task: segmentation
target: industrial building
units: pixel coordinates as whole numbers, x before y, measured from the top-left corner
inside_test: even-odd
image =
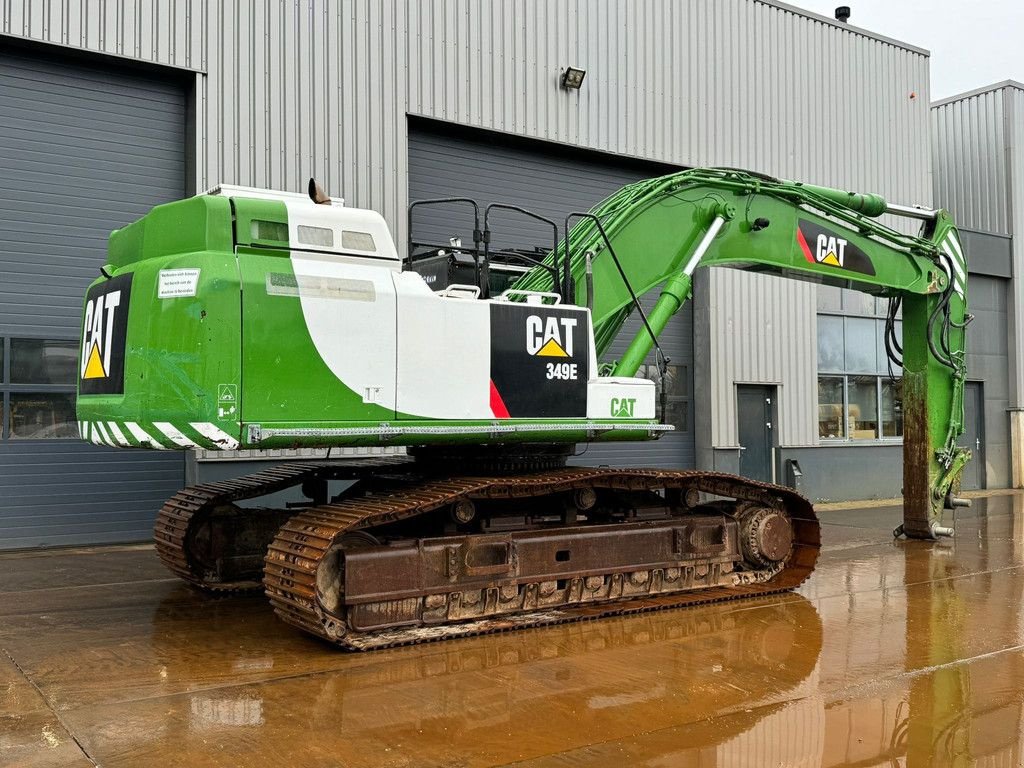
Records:
[[[234,3],[133,0],[87,6],[14,0],[4,5],[0,49],[0,346],[3,429],[0,454],[0,548],[147,540],[158,504],[189,480],[231,476],[277,456],[225,456],[105,450],[78,442],[73,405],[81,297],[102,263],[107,233],[162,203],[224,183],[299,191],[311,175],[350,205],[383,212],[401,252],[410,235],[405,206],[412,200],[453,195],[514,203],[561,222],[567,212],[586,210],[625,183],[690,166],[726,166],[882,195],[898,204],[948,204],[970,232],[972,324],[970,412],[983,414],[984,429],[964,437],[985,457],[968,486],[998,487],[1010,484],[1010,407],[1019,407],[1024,364],[1008,356],[1015,337],[1006,337],[1010,234],[1024,218],[1020,199],[988,202],[1011,182],[992,145],[990,191],[965,182],[961,110],[1018,102],[1015,84],[929,108],[928,52],[773,0],[629,3],[368,0]],[[902,432],[898,371],[891,377],[880,342],[885,310],[882,301],[853,292],[732,271],[699,271],[692,303],[674,319],[662,342],[671,364],[667,415],[677,432],[655,443],[589,448],[578,462],[718,469],[791,484],[817,499],[889,497],[899,494]],[[494,218],[495,238],[518,247],[545,247],[551,233],[509,217]],[[439,220],[413,219],[413,236],[466,237],[467,221],[453,213]]]
[[[1021,487],[1024,482],[1024,464],[1020,446],[1024,440],[1024,361],[1021,347],[1024,299],[1024,256],[1016,238],[1024,226],[1024,84],[1007,81],[935,102],[932,108],[932,143],[935,203],[949,209],[956,218],[970,256],[971,310],[976,317],[968,341],[968,410],[966,444],[977,452],[972,478],[977,487]]]

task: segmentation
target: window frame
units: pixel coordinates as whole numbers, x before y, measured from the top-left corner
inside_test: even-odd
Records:
[[[692,371],[689,365],[682,363],[669,363],[669,368],[677,368],[681,374],[678,380],[683,389],[683,394],[667,394],[665,406],[669,409],[674,405],[683,404],[683,428],[676,428],[676,434],[689,434],[693,431],[692,420],[692,410],[690,406],[692,399]],[[655,418],[660,422],[662,421],[660,389],[662,385],[660,379],[660,372],[656,363],[645,363],[637,372],[638,377],[652,381],[656,385],[655,402]]]
[[[839,437],[826,437],[818,435],[819,442],[830,444],[842,443],[859,444],[870,444],[874,443],[891,444],[901,444],[903,440],[903,435],[893,436],[883,436],[882,393],[882,384],[888,377],[884,375],[870,374],[854,374],[823,372],[819,372],[816,376],[816,382],[823,378],[842,379],[842,419],[841,424],[843,435]],[[848,428],[849,398],[850,377],[871,378],[875,379],[876,418],[875,437],[869,438],[856,438],[850,437]],[[902,376],[894,378],[898,382],[902,381]],[[818,407],[822,404],[817,402]]]
[[[846,363],[846,319],[873,320],[876,324],[883,323],[886,316],[883,297],[873,297],[875,310],[873,314],[857,311],[860,307],[848,307],[848,293],[862,293],[843,288],[837,288],[840,292],[839,309],[821,306],[824,302],[818,300],[816,314],[818,318],[826,317],[843,318],[843,369],[821,368],[816,358],[816,405],[820,406],[817,383],[821,378],[842,378],[842,437],[821,437],[819,428],[818,441],[820,445],[902,445],[904,435],[892,436],[883,436],[882,391],[882,382],[890,377],[887,372],[882,372],[883,360],[877,356],[884,353],[884,345],[880,350],[876,349],[876,371],[848,370]],[[850,377],[873,377],[875,381],[876,415],[875,438],[854,438],[850,436],[848,420]],[[893,380],[902,382],[902,368],[893,370]],[[815,339],[815,353],[818,358],[818,340]],[[902,326],[901,314],[896,322]]]
[[[30,333],[8,333],[0,337],[3,353],[3,364],[0,373],[0,428],[0,442],[9,445],[18,444],[64,442],[81,440],[79,436],[33,438],[29,437],[12,437],[11,395],[24,394],[71,394],[73,402],[77,394],[77,378],[72,384],[16,384],[11,382],[12,347],[14,339],[64,342],[70,344],[80,352],[78,338],[67,335],[61,335]],[[80,362],[76,356],[76,369]],[[71,422],[77,426],[77,419]]]

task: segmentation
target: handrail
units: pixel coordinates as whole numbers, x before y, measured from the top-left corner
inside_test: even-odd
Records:
[[[409,205],[407,211],[407,224],[408,242],[407,259],[411,267],[412,261],[412,252],[414,247],[413,232],[413,210],[420,206],[459,203],[466,203],[472,206],[474,213],[474,227],[473,231],[474,247],[473,253],[475,268],[475,278],[478,285],[480,284],[480,268],[479,253],[482,234],[480,227],[480,216],[478,203],[474,199],[463,197],[450,197],[446,198],[432,198],[413,201]]]
[[[490,237],[489,220],[490,212],[495,209],[513,211],[534,219],[551,225],[553,230],[553,242],[552,251],[554,263],[554,286],[558,288],[558,230],[556,222],[538,214],[516,205],[503,203],[491,203],[486,208],[484,214],[484,226],[483,237],[485,262],[489,264],[489,249]]]

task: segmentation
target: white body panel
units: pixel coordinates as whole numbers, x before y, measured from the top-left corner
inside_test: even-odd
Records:
[[[588,381],[587,418],[611,418],[615,417],[649,419],[655,418],[655,383],[646,379],[623,377],[602,377]]]
[[[291,260],[297,279],[302,310],[310,336],[325,363],[340,381],[361,395],[363,399],[411,416],[435,419],[492,419],[496,417],[491,400],[491,301],[435,294],[417,273],[394,271],[389,264],[370,259],[358,264],[358,257],[307,253],[295,249]],[[580,307],[581,318],[586,324],[590,353],[583,375],[587,377],[586,418],[603,419],[616,418],[655,419],[655,385],[646,379],[594,376],[597,366],[589,314]]]
[[[294,251],[298,249],[343,255],[371,257],[380,265],[400,272],[401,262],[387,226],[382,216],[375,211],[369,210],[315,204],[307,198],[306,200],[281,199],[288,211],[289,241]]]
[[[324,362],[338,379],[368,402],[395,409],[396,373],[396,301],[392,270],[380,262],[368,259],[366,267],[325,254],[316,254],[293,251],[291,261],[298,285],[302,311],[310,337]]]
[[[507,299],[478,300],[474,290],[434,293],[416,272],[402,272],[402,264],[383,218],[374,211],[318,205],[294,195],[277,197],[287,206],[291,258],[302,312],[310,337],[320,356],[339,381],[369,402],[414,418],[457,420],[508,418],[525,410],[551,414],[544,404],[577,404],[576,418],[601,419],[654,419],[655,411],[654,384],[647,379],[598,377],[590,313],[583,307],[559,306],[554,314],[541,295],[531,296],[520,307],[538,307],[519,316],[492,307],[509,304]],[[573,363],[573,327],[582,331],[589,355]],[[531,370],[541,378],[524,381],[519,364],[508,362],[518,355],[529,355]],[[523,406],[522,394],[534,394],[537,402]],[[499,351],[492,355],[492,333],[498,333]],[[501,368],[504,382],[496,385],[495,365]],[[515,398],[518,404],[509,411],[503,398]],[[565,381],[567,387],[563,393],[556,383]],[[539,354],[543,369],[532,362]],[[578,381],[585,386],[572,392]]]
[[[418,274],[411,272],[394,274],[394,282],[399,299],[398,308],[397,410],[402,413],[439,418],[466,419],[494,418],[489,399],[490,333],[490,302],[466,298],[444,298],[433,292]]]
[[[226,184],[219,184],[201,193],[207,195],[215,195],[229,197],[240,197],[258,199],[304,202],[308,204],[313,204],[308,194],[278,190],[269,190],[261,188]],[[331,197],[332,205],[337,206],[344,206],[344,198]]]

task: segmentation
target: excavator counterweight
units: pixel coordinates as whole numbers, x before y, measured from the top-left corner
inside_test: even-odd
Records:
[[[570,213],[548,253],[495,251],[490,245],[489,212],[499,209],[542,218],[512,205],[479,206],[472,200],[417,201],[411,207],[458,203],[473,208],[474,245],[413,243],[401,258],[379,213],[346,207],[311,181],[308,195],[229,187],[157,208],[111,236],[108,262],[84,298],[78,407],[81,437],[94,443],[128,448],[213,450],[409,446],[408,457],[290,463],[230,481],[191,486],[165,503],[155,526],[156,549],[170,570],[200,588],[224,591],[262,586],[283,620],[348,649],[364,649],[775,592],[796,587],[813,569],[820,544],[812,505],[791,489],[715,472],[571,467],[566,462],[577,443],[656,439],[672,427],[659,421],[655,383],[635,376],[669,320],[690,297],[692,273],[701,266],[727,266],[862,290],[891,300],[886,347],[904,375],[906,535],[928,539],[943,534],[942,508],[956,503],[959,473],[970,455],[955,444],[962,427],[967,268],[955,228],[946,213],[890,206],[883,198],[785,181],[734,169],[697,169],[627,186],[588,212]],[[600,363],[631,312],[641,314],[642,328],[619,361]],[[906,235],[874,219],[886,211],[923,220],[919,236]],[[306,500],[277,508],[264,502],[288,489]],[[656,289],[661,295],[648,315],[638,299]],[[902,303],[903,339],[894,331]]]

